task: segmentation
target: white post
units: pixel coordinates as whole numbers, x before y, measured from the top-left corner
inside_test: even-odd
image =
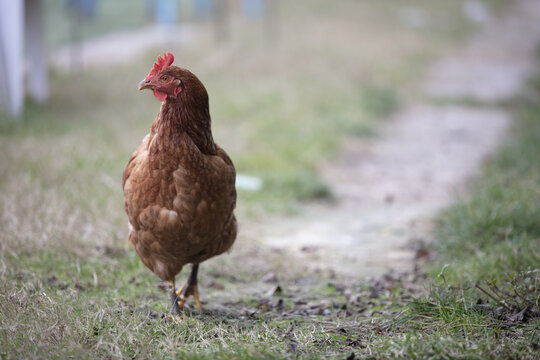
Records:
[[[23,74],[24,62],[23,44],[24,44],[24,0],[11,0],[9,1],[0,1],[0,98],[2,105],[8,112],[14,116],[20,115],[23,108],[24,92]]]
[[[45,45],[45,31],[43,18],[44,13],[42,0],[26,0],[25,9],[25,30],[27,62],[28,66],[27,71],[27,79],[30,96],[39,102],[44,102],[48,97],[48,76],[47,59]]]

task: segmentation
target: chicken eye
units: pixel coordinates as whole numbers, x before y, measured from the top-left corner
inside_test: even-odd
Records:
[[[169,80],[169,76],[165,75],[161,77],[161,81],[166,82]]]

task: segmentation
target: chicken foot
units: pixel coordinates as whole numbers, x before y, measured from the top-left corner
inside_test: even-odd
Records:
[[[170,281],[168,281],[171,289],[171,295],[170,299],[171,307],[171,314],[174,316],[179,316],[183,313],[182,312],[181,308],[178,303],[178,297],[175,291],[175,281],[174,279]]]
[[[179,296],[178,302],[178,306],[182,309],[189,296],[193,296],[195,300],[197,306],[199,310],[202,310],[202,305],[199,299],[199,296],[197,280],[198,270],[199,264],[193,264],[192,269],[187,281],[175,294]]]

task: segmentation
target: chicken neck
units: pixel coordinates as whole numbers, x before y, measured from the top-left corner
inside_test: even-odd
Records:
[[[180,142],[181,135],[185,134],[189,136],[202,153],[209,155],[217,155],[217,149],[212,136],[211,127],[211,121],[208,104],[208,101],[202,103],[193,101],[190,97],[184,96],[180,96],[174,99],[168,98],[163,102],[158,116],[152,126],[152,132],[171,140],[176,143]]]

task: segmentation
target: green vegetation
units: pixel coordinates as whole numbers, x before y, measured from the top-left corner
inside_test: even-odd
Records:
[[[485,166],[481,177],[476,181],[471,198],[454,205],[440,216],[436,241],[433,246],[437,258],[431,265],[431,275],[434,279],[429,296],[420,298],[407,305],[401,320],[390,337],[377,339],[374,346],[382,357],[423,358],[507,358],[536,359],[540,345],[540,228],[538,221],[540,214],[540,166],[537,160],[540,149],[540,82],[538,78],[531,82],[527,94],[512,104],[514,111],[513,135]]]
[[[446,276],[450,279],[478,281],[499,274],[521,271],[538,265],[539,256],[538,239],[540,235],[540,194],[538,190],[540,179],[540,168],[536,160],[540,151],[540,127],[538,123],[540,108],[537,104],[523,101],[519,101],[515,106],[519,111],[514,124],[516,134],[485,167],[482,179],[475,184],[472,200],[458,204],[447,211],[440,220],[439,229],[439,236],[442,240],[437,248],[437,253],[445,255],[447,260],[453,262],[445,271]]]
[[[459,203],[445,212],[440,219],[438,229],[438,236],[441,240],[437,245],[436,250],[441,256],[441,261],[450,261],[449,265],[443,273],[448,281],[480,281],[490,278],[501,281],[508,275],[537,267],[539,263],[540,250],[537,245],[540,234],[540,226],[537,220],[540,216],[540,194],[537,186],[540,181],[540,168],[536,160],[540,150],[540,128],[538,121],[540,110],[538,103],[540,92],[540,81],[532,79],[526,96],[515,101],[511,106],[516,114],[513,125],[514,135],[485,166],[482,178],[475,184],[472,198],[468,201]]]

